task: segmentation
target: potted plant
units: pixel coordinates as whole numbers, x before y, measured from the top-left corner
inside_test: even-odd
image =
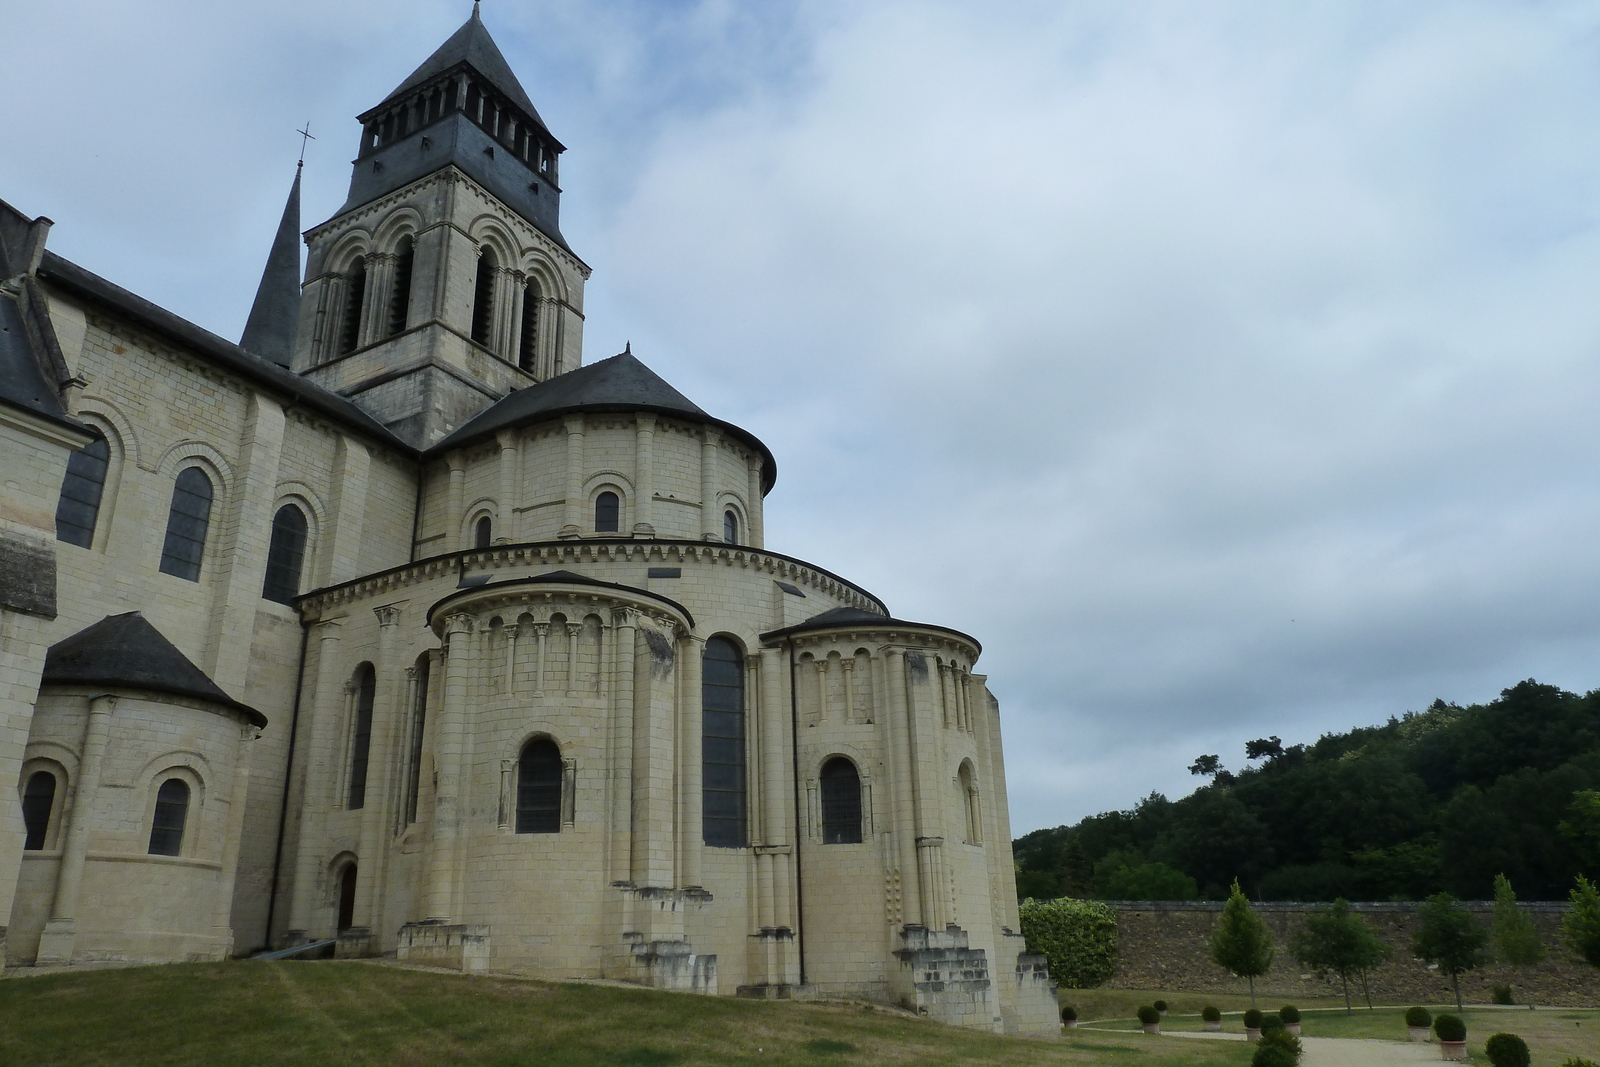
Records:
[[[1434,1021],[1433,1030],[1439,1040],[1442,1058],[1448,1060],[1463,1060],[1467,1059],[1466,1044],[1466,1027],[1464,1022],[1459,1016],[1447,1013],[1439,1015]]]
[[[1405,1021],[1411,1041],[1423,1043],[1427,1042],[1429,1033],[1433,1020],[1431,1014],[1426,1008],[1419,1006],[1413,1006],[1405,1012]]]
[[[1145,1005],[1138,1009],[1137,1016],[1145,1033],[1160,1034],[1160,1014],[1153,1005]]]
[[[1205,1031],[1221,1031],[1221,1011],[1215,1007],[1209,1005],[1204,1007],[1201,1014]]]
[[[1279,1009],[1278,1015],[1285,1025],[1289,1033],[1296,1035],[1301,1035],[1301,1014],[1294,1005],[1285,1005]]]
[[[1165,1017],[1168,1012],[1168,1005],[1166,1001],[1157,999],[1159,1000],[1154,1001],[1153,1005],[1161,1017]]]
[[[1261,1027],[1264,1015],[1257,1009],[1251,1008],[1244,1013],[1243,1019],[1247,1040],[1252,1041],[1258,1041],[1261,1035]]]
[[[1531,1056],[1526,1042],[1516,1035],[1502,1032],[1492,1035],[1486,1043],[1485,1052],[1493,1067],[1530,1067]]]
[[[1077,1025],[1078,1017],[1074,1006],[1067,1005],[1061,1007],[1060,1014],[1062,1025],[1067,1028],[1075,1028]]]

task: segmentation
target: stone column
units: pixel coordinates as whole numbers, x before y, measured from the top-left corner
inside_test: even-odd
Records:
[[[322,531],[327,549],[323,564],[324,578],[322,584],[333,584],[354,578],[363,571],[361,557],[364,547],[364,515],[370,467],[370,454],[366,446],[352,437],[341,436],[335,455],[331,506],[327,529]]]
[[[462,764],[466,739],[466,716],[470,682],[476,659],[473,641],[475,618],[468,613],[455,613],[445,619],[445,676],[435,744],[436,792],[428,883],[428,919],[440,922],[451,922],[456,912],[454,890],[457,862],[457,847],[466,808]]]
[[[504,670],[503,693],[510,694],[515,691],[516,650],[519,633],[519,625],[515,622],[503,624],[502,633],[506,642],[506,652]]]
[[[635,536],[654,537],[653,514],[653,498],[655,490],[653,475],[653,437],[657,417],[653,413],[636,413],[635,502],[633,532]]]
[[[637,610],[621,607],[614,612],[615,632],[611,719],[610,786],[610,881],[614,883],[632,883],[631,858],[632,854],[631,827],[633,784],[633,740],[635,657]]]
[[[854,688],[854,668],[856,664],[854,653],[847,655],[842,655],[840,664],[842,672],[844,699],[844,709],[842,719],[845,723],[852,723],[856,721],[856,710]]]
[[[118,698],[105,695],[91,698],[76,786],[64,839],[50,918],[43,931],[36,960],[39,965],[72,963],[81,883],[112,716]]]
[[[747,524],[749,528],[749,546],[759,549],[764,547],[764,524],[763,517],[764,505],[762,493],[762,461],[760,456],[753,454],[748,462],[747,473]]]
[[[517,492],[516,478],[519,456],[519,434],[514,430],[501,430],[495,437],[500,448],[499,467],[499,521],[494,544],[511,543],[514,539]]]
[[[357,347],[363,347],[380,339],[387,316],[387,310],[383,296],[387,291],[388,262],[393,258],[379,253],[370,253],[365,256],[365,277],[364,294],[361,307],[361,320],[358,326]]]
[[[344,701],[344,688],[339,653],[341,620],[328,620],[317,624],[318,654],[300,785],[299,817],[287,944],[295,944],[310,938],[315,916],[317,886],[321,876],[322,827],[331,796],[329,763]]]
[[[717,504],[716,479],[720,430],[708,426],[704,428],[701,446],[701,501],[702,537],[705,541],[716,542],[721,540],[722,529]]]
[[[380,625],[378,654],[374,669],[375,682],[372,725],[369,743],[368,780],[361,820],[359,851],[358,892],[352,919],[352,926],[371,930],[380,924],[388,851],[383,828],[391,823],[387,805],[393,792],[390,783],[400,762],[395,759],[398,718],[402,715],[401,696],[395,683],[400,674],[395,648],[403,609],[399,604],[373,608]]]
[[[536,661],[534,695],[539,696],[543,694],[546,663],[546,641],[550,624],[546,622],[539,622],[532,625],[536,639]]]
[[[947,917],[948,884],[943,875],[943,852],[944,824],[942,810],[949,791],[940,787],[942,779],[941,734],[934,728],[931,671],[933,666],[927,653],[919,649],[908,649],[904,652],[906,689],[905,713],[908,726],[923,918],[930,928],[941,929]]]
[[[577,691],[578,654],[579,640],[583,627],[582,622],[569,622],[565,623],[565,630],[568,637],[567,676],[567,684],[566,695],[572,697]]]
[[[680,884],[685,887],[702,887],[703,830],[702,809],[702,745],[703,695],[702,680],[704,639],[685,632],[679,643],[681,689],[679,705],[679,808],[681,815],[678,837],[680,845]]]
[[[901,648],[885,648],[885,673],[887,677],[888,701],[884,712],[889,726],[894,805],[893,826],[901,883],[902,921],[905,925],[921,924],[920,883],[916,850],[917,823],[912,782],[914,773],[910,743],[904,653]]]
[[[669,637],[653,627],[640,626],[634,681],[633,756],[632,779],[636,799],[632,831],[632,880],[641,887],[665,887],[673,885],[675,850],[675,716],[674,699],[676,686],[675,649]]]
[[[463,551],[471,546],[471,534],[463,526],[465,515],[465,468],[463,455],[459,451],[450,453],[447,459],[449,467],[449,479],[445,543],[447,551]]]
[[[231,913],[244,825],[254,742],[259,736],[257,729],[251,722],[241,725],[236,751],[232,786],[217,888],[216,908],[213,921],[214,934],[222,944],[224,958],[231,956],[234,945],[234,936],[231,926]]]
[[[567,437],[566,459],[567,463],[566,487],[564,507],[564,525],[557,536],[564,538],[575,538],[580,536],[585,528],[582,497],[584,458],[584,416],[580,414],[568,415],[564,420]]]
[[[785,780],[782,770],[782,737],[785,732],[788,706],[784,698],[783,680],[787,666],[783,649],[767,648],[760,652],[760,740],[758,754],[762,800],[762,825],[756,830],[761,844],[771,846],[784,843],[782,794]]]

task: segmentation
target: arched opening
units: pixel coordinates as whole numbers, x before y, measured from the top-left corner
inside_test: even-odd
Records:
[[[99,436],[69,457],[56,513],[56,534],[58,540],[86,548],[91,548],[109,463],[109,444],[104,436]]]
[[[409,235],[400,240],[397,250],[393,274],[393,285],[390,301],[387,334],[391,336],[400,333],[406,328],[408,319],[414,260],[414,241]]]
[[[169,517],[159,569],[163,573],[198,582],[208,528],[214,489],[209,478],[199,467],[189,467],[180,472],[175,482],[169,512]]]
[[[620,498],[615,492],[608,491],[598,494],[595,503],[595,532],[619,532],[620,516]]]
[[[351,810],[364,808],[369,761],[375,689],[375,673],[371,664],[362,664],[357,670],[355,680],[356,685],[349,781],[347,795],[347,808]]]
[[[490,516],[484,515],[477,520],[474,527],[474,548],[479,549],[486,549],[490,547],[492,542],[492,522]]]
[[[707,641],[703,658],[702,687],[702,813],[704,843],[709,846],[735,848],[746,846],[746,789],[743,655],[738,646],[726,638],[714,637]]]
[[[408,773],[405,798],[406,825],[417,822],[418,800],[428,694],[431,675],[431,658],[425,653],[417,659],[414,677],[414,706],[408,756]]]
[[[290,604],[298,593],[307,537],[307,521],[301,509],[293,504],[284,504],[274,515],[262,595],[265,599],[284,604]]]
[[[346,289],[339,343],[339,355],[354,351],[358,344],[365,297],[366,271],[364,258],[357,257],[345,279]]]
[[[354,926],[354,913],[358,872],[357,864],[351,861],[342,868],[339,879],[338,910],[336,928],[340,934]]]
[[[978,792],[973,769],[971,762],[964,760],[960,766],[957,777],[958,799],[963,816],[964,826],[964,842],[970,844],[982,844],[981,818],[978,800]]]
[[[536,282],[530,280],[525,288],[520,327],[518,363],[521,369],[532,373],[536,368],[537,340],[540,291]]]
[[[823,840],[825,844],[861,843],[863,839],[861,792],[859,774],[853,762],[847,758],[835,756],[823,765],[820,775]]]
[[[481,248],[477,263],[471,329],[471,340],[489,348],[493,325],[494,282],[497,263],[493,250],[486,245]]]
[[[148,853],[154,855],[177,856],[181,854],[190,794],[189,784],[178,778],[168,778],[158,789],[149,841]]]
[[[723,541],[728,544],[738,544],[739,525],[737,515],[732,509],[725,511],[723,522]]]
[[[563,783],[563,765],[559,748],[548,737],[531,740],[523,749],[518,760],[515,833],[559,833],[562,821],[561,798]]]
[[[22,797],[22,812],[25,830],[24,850],[36,851],[44,849],[47,839],[57,786],[56,776],[52,772],[40,770],[34,773],[26,780]]]

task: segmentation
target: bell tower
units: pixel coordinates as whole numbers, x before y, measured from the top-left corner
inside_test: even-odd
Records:
[[[308,256],[292,365],[295,371],[348,398],[418,448],[428,448],[481,409],[513,391],[572,370],[581,365],[582,296],[589,269],[569,248],[559,229],[559,157],[565,148],[548,130],[482,22],[476,4],[470,19],[381,103],[358,117],[363,129],[347,201],[334,217],[306,232]]]

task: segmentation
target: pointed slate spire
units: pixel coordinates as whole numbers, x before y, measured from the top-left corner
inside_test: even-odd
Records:
[[[290,365],[298,319],[300,299],[300,195],[302,162],[297,168],[295,177],[246,326],[240,340],[240,346],[258,356],[284,366]]]
[[[475,4],[472,16],[378,106],[387,103],[460,64],[468,64],[514,104],[542,127],[543,121],[482,21],[477,4]]]

